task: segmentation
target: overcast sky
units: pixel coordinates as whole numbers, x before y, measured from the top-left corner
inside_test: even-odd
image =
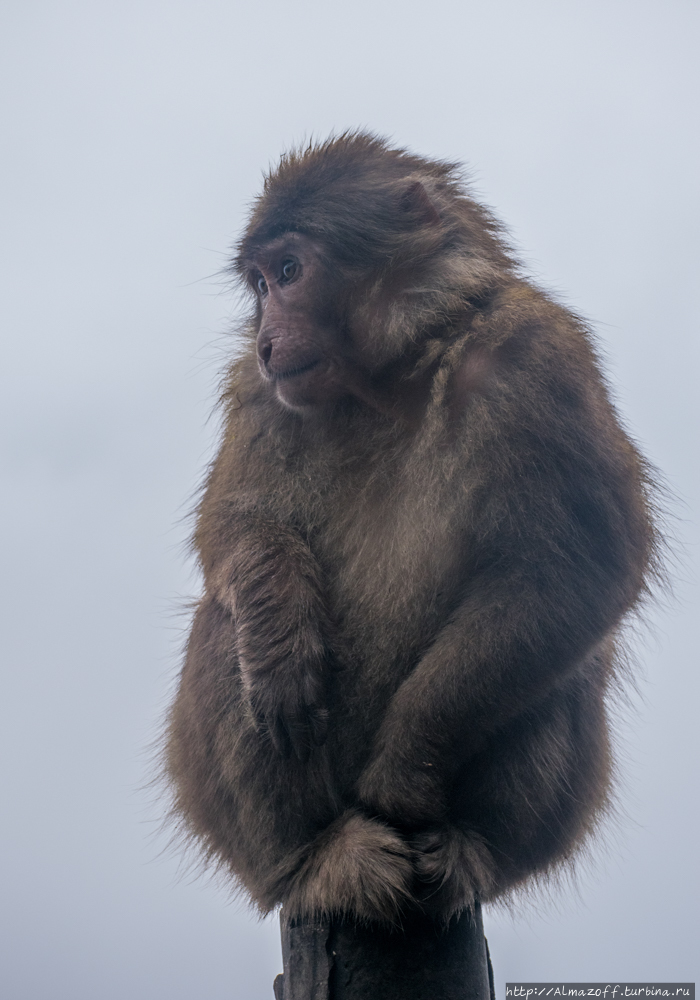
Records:
[[[0,765],[2,769],[0,995],[11,1000],[269,1000],[281,961],[275,920],[260,923],[212,883],[185,876],[158,825],[159,806],[149,788],[149,750],[176,677],[186,604],[199,586],[185,552],[189,499],[213,450],[217,422],[208,419],[237,304],[218,274],[265,168],[292,142],[360,125],[421,153],[468,163],[479,194],[505,220],[533,274],[594,323],[624,419],[677,498],[673,528],[680,556],[674,604],[659,606],[639,647],[639,693],[616,726],[623,744],[619,817],[576,890],[485,920],[498,984],[506,980],[695,981],[698,968],[698,529],[698,351],[699,6],[690,0],[471,0],[245,3],[241,0],[4,1],[0,9],[1,385],[2,678]]]

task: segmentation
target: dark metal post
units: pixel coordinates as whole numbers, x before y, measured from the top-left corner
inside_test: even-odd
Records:
[[[274,985],[276,1000],[494,1000],[493,979],[479,904],[473,914],[466,913],[443,928],[418,915],[405,920],[401,930],[391,931],[379,926],[362,926],[346,921],[288,924],[281,913],[284,973],[278,976]]]

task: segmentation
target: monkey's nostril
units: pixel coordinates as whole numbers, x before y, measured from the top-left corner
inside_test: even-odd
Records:
[[[272,355],[273,347],[271,341],[267,341],[260,345],[259,344],[258,352],[260,359],[265,365],[269,364]]]

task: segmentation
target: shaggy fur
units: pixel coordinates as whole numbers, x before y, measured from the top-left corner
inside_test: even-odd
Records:
[[[573,856],[606,805],[611,764],[605,706],[620,625],[643,595],[654,562],[655,540],[647,468],[616,419],[584,323],[523,279],[494,219],[470,198],[455,167],[397,151],[370,135],[352,134],[285,156],[255,205],[233,266],[256,299],[242,356],[231,366],[224,396],[227,422],[198,513],[195,541],[205,581],[168,730],[167,763],[178,815],[211,859],[218,860],[263,912],[283,902],[289,915],[352,914],[361,919],[395,922],[408,907],[420,907],[443,921],[479,900],[494,899]]]

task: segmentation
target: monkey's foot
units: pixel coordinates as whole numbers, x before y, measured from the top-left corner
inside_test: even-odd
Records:
[[[414,867],[417,877],[414,894],[424,912],[434,918],[447,922],[453,915],[471,907],[475,900],[489,899],[495,885],[495,867],[494,860],[484,840],[476,833],[462,830],[455,826],[447,824],[417,833],[410,841],[415,852]]]
[[[392,924],[397,923],[401,912],[411,900],[411,885],[414,878],[411,849],[392,828],[353,810],[348,810],[319,836],[310,855],[296,874],[284,898],[285,912],[294,917],[324,916],[353,914],[357,919]]]

